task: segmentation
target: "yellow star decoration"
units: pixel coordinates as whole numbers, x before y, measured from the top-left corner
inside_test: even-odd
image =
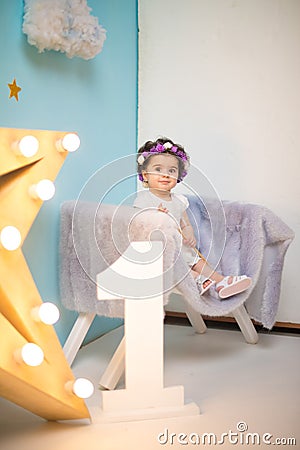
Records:
[[[21,237],[21,246],[15,250],[9,250],[0,244],[0,328],[1,332],[0,347],[0,395],[26,409],[48,420],[82,419],[90,417],[84,401],[65,388],[76,380],[65,357],[53,326],[35,321],[31,311],[43,303],[24,256],[21,247],[43,202],[30,196],[28,192],[30,187],[42,179],[54,180],[65,160],[68,152],[58,152],[56,145],[66,134],[64,132],[0,128],[0,233],[6,226],[13,226],[19,230]],[[33,367],[17,360],[15,355],[27,343],[34,343],[43,350],[44,359],[40,365]],[[34,156],[26,157],[13,152],[13,144],[30,134],[39,140],[39,149]]]
[[[15,98],[18,102],[18,94],[22,89],[16,84],[16,80],[15,77],[12,83],[8,83],[8,86],[10,90],[10,93],[9,98],[15,97]]]

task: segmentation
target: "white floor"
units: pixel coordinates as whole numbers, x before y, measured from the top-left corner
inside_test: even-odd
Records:
[[[183,448],[210,448],[215,446],[226,449],[259,448],[270,448],[277,438],[281,439],[281,447],[300,449],[299,421],[300,417],[300,365],[299,360],[300,336],[260,334],[258,345],[245,344],[241,332],[210,329],[203,335],[196,335],[191,327],[172,325],[165,325],[165,386],[184,385],[186,402],[193,400],[200,408],[201,414],[197,416],[170,418],[134,422],[112,423],[99,423],[96,418],[101,406],[101,392],[97,389],[95,393],[86,403],[95,419],[93,423],[83,422],[48,423],[26,411],[0,398],[0,448],[4,450],[132,450],[152,450],[160,448],[178,449]],[[74,375],[88,377],[97,385],[101,375],[121,338],[123,331],[121,327],[80,350],[73,365]],[[296,440],[294,444],[287,444],[289,438]],[[203,435],[212,432],[210,438]],[[222,443],[222,433],[227,433],[224,438]]]

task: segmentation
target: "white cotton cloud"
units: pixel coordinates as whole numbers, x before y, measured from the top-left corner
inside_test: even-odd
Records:
[[[87,60],[93,58],[102,50],[104,42],[106,38],[106,31],[98,22],[97,17],[90,15],[91,9],[87,4],[87,0],[25,0],[25,11],[23,25],[23,31],[27,36],[29,44],[34,45],[38,48],[39,52],[46,50],[53,50],[63,52],[70,58],[76,56]]]

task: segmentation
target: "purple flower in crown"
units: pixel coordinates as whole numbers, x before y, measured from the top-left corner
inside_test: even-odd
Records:
[[[186,161],[187,160],[187,156],[183,152],[179,150],[177,153],[177,157],[178,155],[182,160]]]
[[[157,152],[164,152],[165,150],[165,149],[164,145],[163,145],[159,143],[156,145],[156,148]]]
[[[177,153],[178,147],[176,146],[172,146],[171,150],[173,153]]]

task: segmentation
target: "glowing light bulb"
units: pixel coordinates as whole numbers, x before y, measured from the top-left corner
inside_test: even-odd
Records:
[[[42,179],[38,183],[31,186],[30,185],[29,192],[30,196],[35,199],[39,199],[43,201],[45,201],[49,200],[54,196],[55,192],[55,187],[54,183],[50,180],[46,179]]]
[[[26,343],[22,348],[17,350],[15,353],[15,358],[18,362],[22,362],[30,366],[35,367],[41,365],[44,360],[44,354],[42,349],[37,345],[33,343]]]
[[[1,230],[0,237],[0,241],[2,245],[6,250],[13,251],[17,249],[20,245],[22,240],[20,231],[15,227],[13,226],[6,226]]]
[[[80,139],[78,135],[74,133],[69,133],[65,135],[63,139],[59,140],[57,143],[57,149],[60,151],[64,151],[73,152],[77,150],[79,148],[80,144]]]
[[[44,302],[39,306],[35,307],[31,310],[31,314],[34,320],[38,322],[42,322],[47,325],[53,325],[59,320],[60,314],[58,307],[54,304],[50,302]]]
[[[79,378],[74,381],[68,381],[65,386],[68,392],[73,392],[77,397],[85,399],[88,398],[92,395],[94,391],[94,387],[91,381],[85,378]]]
[[[26,135],[28,136],[25,136],[19,141],[13,144],[13,148],[16,153],[22,155],[26,157],[30,157],[34,156],[37,152],[39,148],[39,142],[37,138],[31,135]]]

